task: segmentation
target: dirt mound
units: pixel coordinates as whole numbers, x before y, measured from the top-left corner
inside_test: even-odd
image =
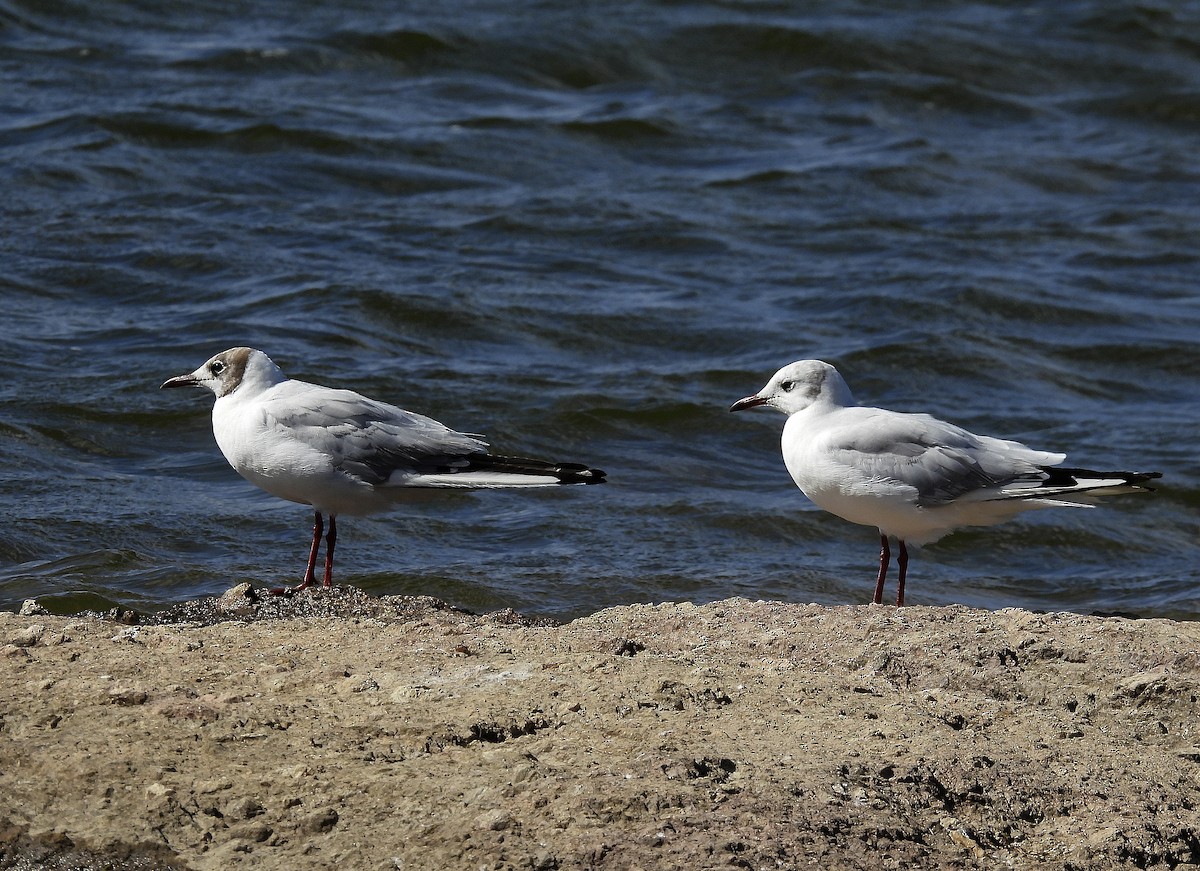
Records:
[[[0,713],[0,867],[262,868],[609,869],[997,867],[1098,868],[1200,865],[1199,627],[1193,624],[960,608],[822,607],[746,601],[613,608],[562,626],[535,625],[512,613],[475,616],[431,599],[374,599],[348,589],[262,600],[241,589],[133,625],[90,617],[0,614],[4,705]]]

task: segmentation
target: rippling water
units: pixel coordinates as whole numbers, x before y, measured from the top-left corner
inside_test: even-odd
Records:
[[[308,511],[261,494],[227,468],[208,431],[209,398],[156,388],[229,345],[259,346],[293,376],[356,389],[489,436],[498,450],[585,461],[609,470],[610,485],[544,493],[466,495],[341,525],[339,579],[377,593],[428,593],[477,610],[504,607],[562,618],[625,602],[746,596],[837,603],[869,600],[878,536],[813,509],[790,483],[777,450],[782,418],[725,412],[785,362],[814,355],[837,363],[862,402],[942,415],[971,428],[1070,453],[1074,464],[1164,470],[1162,490],[1091,511],[1044,511],[995,529],[960,533],[914,555],[909,600],[1200,618],[1199,305],[1196,289],[1200,209],[1200,11],[1177,3],[949,4],[717,2],[337,3],[196,2],[166,11],[158,2],[0,2],[0,296],[6,368],[0,387],[0,485],[7,521],[0,529],[0,608],[34,595],[56,611],[124,605],[149,610],[246,580],[275,584],[298,577],[308,541]]]

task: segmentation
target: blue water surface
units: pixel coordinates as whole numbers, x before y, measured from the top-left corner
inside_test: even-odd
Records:
[[[619,603],[752,597],[835,604],[870,599],[878,534],[815,510],[791,484],[777,450],[781,417],[726,412],[788,361],[814,356],[837,363],[862,402],[945,417],[970,428],[1069,453],[1073,465],[1163,470],[1161,490],[1091,510],[1040,511],[998,528],[961,532],[913,555],[909,602],[1200,618],[1200,384],[1200,299],[1196,291],[1200,204],[1200,10],[1180,3],[629,2],[266,3],[207,0],[169,9],[155,2],[0,2],[0,305],[6,373],[0,383],[1,608],[34,596],[54,611],[124,606],[151,610],[246,581],[274,585],[298,578],[307,549],[309,511],[258,492],[229,469],[210,436],[208,397],[157,386],[235,344],[262,348],[294,377],[353,388],[489,437],[498,451],[591,463],[610,472],[608,486],[457,496],[339,525],[338,579],[380,594],[430,594],[474,610],[506,607],[565,619]]]

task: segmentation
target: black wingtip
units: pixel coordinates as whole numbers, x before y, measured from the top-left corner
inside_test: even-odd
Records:
[[[606,482],[607,473],[603,470],[590,468],[582,464],[568,463],[561,463],[555,465],[554,474],[559,477],[560,484],[598,484]]]
[[[472,456],[470,465],[464,470],[471,471],[484,470],[543,477],[550,476],[557,478],[559,484],[597,484],[606,482],[606,472],[577,463],[562,463],[530,458],[486,454]]]
[[[1142,486],[1146,489],[1154,489],[1145,485],[1147,481],[1162,477],[1163,472],[1121,471],[1100,471],[1078,468],[1042,466],[1041,470],[1047,474],[1048,478],[1043,482],[1043,486],[1072,486],[1078,483],[1078,478],[1120,478],[1129,486]]]
[[[1127,483],[1133,486],[1139,486],[1151,491],[1156,489],[1144,483],[1150,480],[1161,478],[1163,473],[1159,472],[1127,472],[1119,474],[1125,475]]]

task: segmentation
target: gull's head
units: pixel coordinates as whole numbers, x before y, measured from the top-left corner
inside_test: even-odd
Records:
[[[240,389],[258,391],[286,379],[284,375],[264,352],[247,347],[240,347],[227,350],[212,357],[197,369],[189,374],[173,377],[162,384],[160,388],[193,387],[203,387],[209,389],[219,398],[227,396]]]
[[[854,405],[854,400],[844,380],[832,365],[818,360],[805,360],[792,363],[779,370],[759,392],[735,402],[729,411],[739,411],[760,406],[768,406],[788,415],[802,411],[817,403],[827,403],[835,407]]]

